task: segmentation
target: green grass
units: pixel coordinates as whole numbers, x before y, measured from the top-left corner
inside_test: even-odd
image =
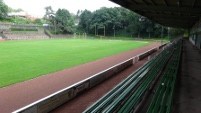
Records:
[[[0,87],[2,87],[19,82],[27,80],[50,73],[54,72],[74,66],[78,65],[98,59],[119,53],[137,48],[151,44],[148,42],[122,41],[113,40],[115,41],[106,40],[92,40],[67,39],[63,40],[43,40],[21,41],[12,41],[0,42]]]

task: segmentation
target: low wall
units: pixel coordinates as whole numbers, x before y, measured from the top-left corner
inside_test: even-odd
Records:
[[[152,49],[141,54],[140,54],[138,59],[141,60],[146,57],[155,52],[158,50],[158,46],[157,48]]]
[[[112,67],[105,70],[101,72],[96,74],[97,75],[92,76],[90,80],[90,88],[96,85],[110,77],[115,74],[116,74],[121,71],[127,68],[128,67],[132,66],[133,64],[133,59],[129,59],[129,60],[123,62]]]
[[[166,42],[168,43],[165,43],[159,46],[159,50],[160,49],[168,44],[170,42]]]
[[[55,93],[48,96],[33,103],[15,111],[12,113],[45,113],[50,111],[54,109],[68,101],[75,97],[81,93],[96,85],[112,76],[125,69],[133,65],[136,61],[136,60],[140,60],[145,57],[158,50],[159,47],[155,47],[157,48],[153,48],[137,56],[131,58],[125,61],[111,67],[90,77],[77,83],[70,86]],[[163,44],[162,46],[164,46]]]

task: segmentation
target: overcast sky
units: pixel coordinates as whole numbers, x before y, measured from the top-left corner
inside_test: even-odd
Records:
[[[56,11],[57,11],[58,8],[64,8],[66,9],[71,13],[77,14],[75,13],[79,10],[89,9],[87,10],[94,11],[102,7],[117,7],[119,6],[108,0],[3,0],[8,6],[15,9],[20,8],[27,12],[29,14],[34,16],[38,16],[42,17],[45,13],[45,11],[44,7],[48,6],[52,6],[53,10]]]

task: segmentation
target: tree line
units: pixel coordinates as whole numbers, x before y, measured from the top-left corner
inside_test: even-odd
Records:
[[[89,11],[90,10],[85,10],[80,13],[77,14],[77,18],[78,16],[80,20],[77,30],[79,32],[85,32],[89,34],[100,35],[115,36],[144,37],[161,37],[162,30],[163,28],[163,36],[166,37],[173,35],[175,35],[175,30],[177,34],[181,33],[184,31],[181,29],[177,29],[165,27],[152,21],[147,18],[141,16],[136,13],[122,7],[108,8],[104,7],[100,9],[93,12]]]
[[[53,11],[51,6],[46,6],[48,7],[45,7],[46,14],[44,15],[44,19],[47,21],[45,22],[53,26],[54,30],[53,30],[55,34],[71,34],[75,32],[75,26],[73,14],[72,14],[66,9],[60,9],[60,8],[55,12]]]
[[[140,37],[138,38],[145,37],[173,37],[180,34],[184,32],[184,30],[182,29],[171,28],[165,27],[152,21],[147,18],[141,16],[136,13],[122,7],[118,7],[110,8],[103,7],[93,12],[92,12],[88,10],[81,11],[83,10],[78,10],[76,15],[71,13],[66,9],[58,9],[55,14],[51,6],[47,6],[49,7],[45,7],[46,13],[44,17],[44,18],[50,25],[54,26],[54,33],[58,34],[63,33],[63,34],[70,33],[77,33],[81,34],[86,33],[91,35],[102,36],[114,36],[114,37],[118,36],[135,37]],[[78,22],[78,25],[75,24],[75,21]]]
[[[163,28],[163,36],[165,37],[170,36],[174,36],[183,32],[185,30],[181,29],[171,28],[161,26],[161,25],[156,23],[129,10],[122,7],[109,8],[103,7],[97,10],[92,12],[88,10],[83,10],[85,11],[78,10],[76,15],[71,13],[66,9],[58,9],[56,12],[52,10],[52,7],[50,6],[45,7],[44,9],[46,13],[42,19],[36,19],[33,23],[29,20],[22,19],[14,17],[9,17],[7,16],[8,12],[12,12],[23,11],[22,9],[13,9],[7,6],[3,1],[4,0],[0,0],[0,21],[5,21],[5,20],[12,23],[27,24],[37,24],[41,25],[44,24],[48,24],[52,26],[52,33],[57,34],[66,34],[81,33],[79,34],[85,33],[93,35],[110,36],[114,36],[114,37],[118,36],[137,37],[161,37],[162,30]]]

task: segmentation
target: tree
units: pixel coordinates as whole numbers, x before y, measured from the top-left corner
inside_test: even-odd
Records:
[[[119,17],[118,15],[119,19],[120,24],[119,24],[121,28],[125,28],[129,25],[129,21],[127,20],[129,20],[128,16],[130,12],[128,9],[121,7],[117,7],[115,8],[117,13],[118,11],[119,13]]]
[[[8,12],[8,6],[2,1],[4,0],[0,0],[0,19],[2,19],[6,17]]]
[[[55,14],[51,6],[47,6],[46,8],[45,6],[45,10],[46,12],[44,16],[45,20],[49,20],[53,14],[54,16]]]
[[[145,21],[140,21],[141,16],[127,9],[121,7],[109,8],[103,7],[93,12],[92,12],[86,10],[82,12],[78,10],[77,15],[81,12],[81,15],[79,16],[80,22],[78,27],[80,31],[87,32],[91,34],[102,35],[104,34],[104,31],[107,35],[114,36],[115,36],[115,31],[117,31],[116,33],[119,34],[124,34],[127,36],[131,36],[129,35],[141,37],[144,36],[149,37],[153,36],[157,37],[161,37],[161,33],[162,29],[161,25],[155,23],[147,18],[143,19]],[[167,34],[167,28],[164,28],[164,34]]]
[[[159,24],[155,23],[155,25],[154,28],[155,28],[154,32],[156,37],[162,37],[162,34],[163,34],[163,38],[164,36],[167,36],[168,33],[167,32],[168,32],[168,29],[165,27]],[[162,29],[163,29],[163,32],[162,32]],[[162,27],[163,27],[163,28]]]
[[[33,21],[35,22],[33,23],[37,24],[42,25],[42,20],[41,19],[37,19]]]
[[[129,22],[127,30],[129,31],[134,35],[136,35],[137,33],[138,37],[140,37],[140,33],[144,28],[144,22],[143,21],[139,21],[140,17],[141,16],[137,14],[132,12],[129,12],[129,14],[127,20]]]
[[[81,13],[81,10],[78,10],[76,15],[76,19],[80,17]]]
[[[172,27],[169,31],[170,37],[168,37],[168,38],[172,37],[170,38],[178,36],[185,33],[185,29],[173,28]]]
[[[55,17],[56,15],[55,19],[56,23],[57,33],[64,33],[62,34],[73,33],[74,31],[74,21],[71,14],[70,14],[68,10],[64,9],[58,9],[58,12],[57,10]]]
[[[90,12],[92,11],[85,10],[81,13],[80,18],[79,27],[83,28],[85,32],[87,32],[88,34],[89,30],[88,32],[91,20],[92,13]]]
[[[152,26],[149,26],[146,28],[146,32],[150,33],[149,34],[149,39],[151,36],[151,32],[153,32],[153,27]]]
[[[90,31],[94,31],[95,28],[97,32],[96,34],[102,34],[103,36],[104,32],[104,30],[107,34],[111,34],[113,33],[113,29],[115,25],[115,28],[119,28],[121,27],[121,23],[120,14],[116,8],[106,8],[104,7],[92,13],[90,24]]]
[[[149,39],[151,36],[151,32],[155,31],[154,30],[154,25],[153,21],[150,20],[146,18],[145,22],[146,26],[145,29],[146,27],[146,32],[150,33],[149,34]]]

